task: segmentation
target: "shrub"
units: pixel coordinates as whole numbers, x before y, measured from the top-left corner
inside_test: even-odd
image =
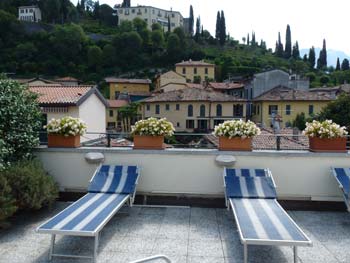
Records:
[[[66,136],[72,136],[81,135],[85,134],[87,127],[85,123],[81,120],[79,118],[75,118],[67,116],[60,119],[51,119],[46,126],[44,126],[49,134],[58,134]]]
[[[14,214],[17,209],[16,202],[11,193],[11,188],[8,183],[8,182],[4,176],[0,174],[0,226],[1,228],[1,223],[7,218]]]
[[[141,120],[135,123],[135,126],[132,126],[132,135],[149,135],[154,136],[163,135],[166,137],[170,137],[175,134],[174,133],[175,130],[172,123],[168,121],[164,118],[160,119],[153,118],[149,118],[145,120]]]
[[[44,206],[49,205],[54,202],[58,195],[58,188],[52,177],[47,174],[38,160],[30,160],[28,161],[22,161],[12,165],[7,169],[0,172],[0,176],[6,179],[11,189],[12,196],[16,199],[16,204],[19,209],[39,209]]]
[[[306,127],[303,132],[303,134],[310,137],[327,138],[339,138],[344,137],[348,134],[345,127],[342,127],[331,120],[326,120],[322,122],[321,122],[314,120],[314,121],[310,123],[306,122]]]
[[[39,136],[38,132],[41,127],[41,112],[37,100],[37,95],[29,91],[27,87],[22,86],[16,81],[10,80],[0,75],[0,146],[0,157],[2,160],[3,164],[7,165],[18,160],[29,159],[32,155],[32,149],[38,145],[39,141]]]

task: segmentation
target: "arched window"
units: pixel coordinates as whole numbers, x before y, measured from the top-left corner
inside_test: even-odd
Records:
[[[216,109],[216,115],[220,117],[222,116],[222,105],[221,104],[217,104]]]
[[[205,117],[205,105],[202,104],[200,107],[200,117]]]
[[[191,117],[193,116],[193,106],[192,105],[188,105],[188,116]]]

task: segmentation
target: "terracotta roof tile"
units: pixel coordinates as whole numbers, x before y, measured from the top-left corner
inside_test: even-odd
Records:
[[[108,100],[108,104],[110,108],[119,108],[127,105],[130,103],[126,100]]]
[[[331,95],[327,92],[312,92],[308,91],[296,90],[289,88],[281,86],[279,86],[275,88],[262,94],[253,100],[258,101],[329,101],[333,99]]]
[[[104,80],[108,83],[127,83],[144,84],[151,84],[151,80],[147,79],[128,79],[120,78],[108,77]]]
[[[247,100],[233,96],[225,94],[218,92],[205,90],[197,88],[186,88],[184,89],[176,90],[158,94],[155,96],[142,100],[142,102],[169,102],[174,101],[172,102],[185,101],[209,101],[216,102],[245,101]]]
[[[38,99],[39,104],[62,104],[73,105],[77,104],[82,97],[94,87],[92,86],[63,86],[58,85],[56,86],[32,86],[28,89],[40,95]]]
[[[65,81],[77,81],[79,80],[73,77],[67,76],[68,77],[64,77],[55,79],[55,81],[60,81],[58,82]]]
[[[210,82],[208,86],[216,90],[224,90],[239,89],[244,87],[244,84],[242,83],[224,83]]]

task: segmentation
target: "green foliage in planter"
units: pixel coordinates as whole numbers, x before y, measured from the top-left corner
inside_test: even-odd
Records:
[[[12,214],[16,212],[17,208],[15,201],[16,201],[13,197],[11,193],[11,188],[8,183],[7,179],[2,175],[0,173],[0,228],[2,223],[6,218],[7,218],[11,216]]]
[[[41,163],[37,160],[30,160],[28,161],[23,161],[13,164],[5,170],[0,173],[0,177],[5,177],[12,190],[12,195],[16,200],[16,204],[19,209],[39,209],[44,206],[52,204],[58,196],[58,187],[51,176],[44,170]]]
[[[10,80],[0,75],[0,137],[2,141],[0,143],[0,157],[5,165],[19,160],[28,159],[31,157],[32,149],[38,145],[39,141],[39,137],[38,132],[41,127],[41,112],[37,102],[37,95],[29,91],[27,87],[21,85],[16,81]]]

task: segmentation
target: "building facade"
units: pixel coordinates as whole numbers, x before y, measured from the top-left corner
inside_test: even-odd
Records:
[[[170,20],[170,27],[172,32],[176,27],[183,27],[184,19],[180,12],[171,10],[166,10],[150,6],[136,6],[132,7],[117,7],[117,12],[119,19],[119,24],[124,21],[132,21],[136,18],[139,18],[143,20],[147,23],[148,29],[151,29],[153,24],[158,23],[162,26],[165,31],[169,30],[168,29],[168,23]]]
[[[40,22],[42,18],[40,8],[37,6],[20,6],[18,9],[18,18],[20,21],[35,22]]]
[[[150,92],[150,87],[151,81],[148,79],[130,79],[114,78],[110,77],[105,79],[106,83],[108,83],[109,87],[109,92],[110,96],[109,98],[113,100],[119,99],[120,94],[126,94],[130,97],[131,101],[132,102],[140,100],[149,97],[151,93]]]
[[[29,89],[38,94],[38,101],[44,116],[44,125],[53,118],[57,119],[65,116],[69,116],[82,119],[87,125],[87,134],[81,137],[81,141],[86,141],[100,138],[100,134],[88,134],[91,133],[106,133],[106,107],[108,106],[107,102],[97,88],[90,86],[58,86],[30,86]]]
[[[332,95],[322,92],[314,92],[297,90],[281,86],[279,86],[261,95],[253,100],[252,115],[252,120],[257,123],[260,123],[264,127],[272,127],[272,118],[276,115],[281,122],[280,127],[290,127],[298,114],[304,113],[306,118],[309,118],[319,113],[330,101],[334,99]]]
[[[110,130],[121,131],[122,127],[122,120],[119,111],[120,108],[126,106],[131,102],[127,100],[108,100],[108,107],[106,110],[106,121],[107,129]]]
[[[172,122],[177,131],[196,132],[206,132],[212,129],[218,124],[230,119],[245,119],[245,104],[247,102],[243,99],[221,93],[195,88],[187,88],[185,89],[171,91],[154,96],[144,100],[141,102],[142,108],[142,114],[143,118],[147,118],[152,117],[161,118],[165,117]]]
[[[175,65],[176,70],[176,74],[177,73],[186,78],[189,82],[194,82],[195,78],[200,78],[200,82],[207,80],[214,80],[215,76],[215,65],[213,64],[207,63],[203,61],[194,61],[191,60],[187,61],[183,61]]]
[[[158,90],[159,90],[164,86],[171,83],[172,84],[186,84],[186,78],[179,74],[171,70],[165,73],[158,75],[155,80],[155,89]]]

